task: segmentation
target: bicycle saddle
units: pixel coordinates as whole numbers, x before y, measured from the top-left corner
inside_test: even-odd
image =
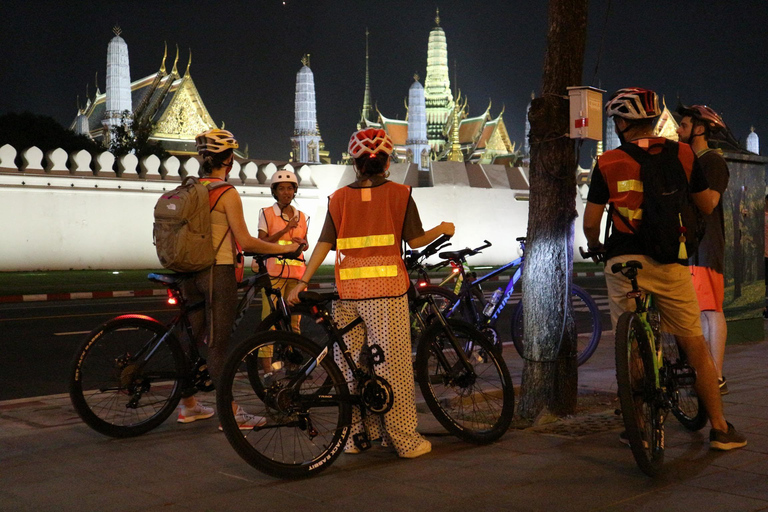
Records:
[[[459,260],[466,256],[475,254],[475,251],[472,249],[467,248],[457,251],[440,252],[438,256],[443,259]]]
[[[175,286],[179,284],[193,275],[192,273],[183,273],[165,274],[151,273],[147,276],[149,280],[171,286]]]
[[[339,299],[339,296],[337,292],[327,292],[323,293],[311,291],[304,291],[299,293],[299,298],[302,302],[302,305],[311,306],[320,304]]]
[[[620,262],[612,265],[611,270],[613,273],[617,273],[621,271],[626,268],[627,269],[642,269],[643,267],[641,262],[635,260],[631,260],[626,262]]]

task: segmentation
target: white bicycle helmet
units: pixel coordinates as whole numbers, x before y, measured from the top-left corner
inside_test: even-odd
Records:
[[[634,87],[620,89],[613,94],[605,106],[606,115],[610,117],[615,116],[630,120],[651,119],[661,115],[657,94],[651,90]]]
[[[205,152],[214,153],[220,153],[228,149],[238,149],[239,145],[231,132],[221,129],[212,129],[198,134],[195,138],[196,145],[199,155]]]
[[[284,169],[280,169],[274,173],[271,179],[270,186],[273,191],[278,183],[292,183],[295,189],[299,188],[298,187],[298,181],[295,173]]]

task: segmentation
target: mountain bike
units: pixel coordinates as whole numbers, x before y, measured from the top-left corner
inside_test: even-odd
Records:
[[[640,290],[637,283],[638,271],[643,268],[640,262],[632,260],[624,263],[616,263],[610,268],[613,273],[620,273],[630,280],[632,289],[626,296],[635,300],[635,311],[625,311],[619,318],[616,328],[615,344],[617,386],[623,420],[634,458],[642,471],[651,477],[659,474],[662,468],[665,448],[664,423],[669,410],[688,429],[693,431],[701,429],[707,423],[707,415],[704,407],[694,389],[696,377],[695,371],[688,363],[683,351],[679,349],[673,337],[661,334],[659,312],[655,307],[653,295]]]
[[[277,478],[300,478],[315,475],[330,466],[343,450],[352,426],[352,406],[360,407],[361,416],[385,414],[392,407],[393,397],[391,385],[375,372],[376,363],[385,356],[379,347],[373,346],[364,351],[358,366],[342,337],[354,328],[363,328],[360,317],[343,326],[336,325],[327,305],[338,298],[336,293],[304,292],[299,293],[301,301],[294,309],[312,317],[328,333],[327,342],[321,344],[295,333],[274,330],[259,333],[239,344],[229,356],[224,366],[221,387],[217,393],[217,406],[222,427],[228,440],[240,457],[256,469]],[[415,359],[415,376],[427,405],[438,420],[449,432],[468,442],[483,444],[497,440],[509,428],[514,408],[514,389],[508,369],[502,358],[494,353],[487,339],[470,325],[456,320],[445,321],[430,295],[411,299],[428,302],[433,318],[426,319]],[[240,431],[230,405],[233,400],[250,413],[264,418],[263,424],[248,431]],[[272,367],[266,372],[249,364],[252,356],[265,348],[272,352]],[[347,383],[334,357],[335,352],[352,369],[353,381]],[[354,435],[353,442],[361,450],[371,446],[367,433]]]
[[[453,318],[458,317],[472,324],[489,337],[498,349],[502,345],[497,326],[499,315],[511,298],[522,275],[525,259],[525,237],[516,238],[520,246],[521,256],[511,262],[478,278],[474,272],[466,273],[466,257],[478,254],[492,244],[486,240],[483,245],[474,249],[467,248],[457,251],[440,252],[438,256],[444,261],[431,267],[436,268],[443,263],[450,264],[461,276],[463,284],[458,295],[445,288],[434,286],[424,286],[419,289],[422,294],[431,294],[441,298],[440,302],[451,303],[451,308],[443,310],[446,317]],[[571,283],[571,304],[577,339],[577,357],[578,365],[585,363],[592,355],[598,346],[602,332],[602,323],[599,309],[589,293],[577,285]],[[522,299],[512,309],[511,320],[511,338],[518,353],[522,357],[524,353],[524,332]],[[510,269],[515,269],[503,291],[499,288],[490,302],[486,302],[482,289],[482,284]]]
[[[179,306],[179,312],[169,323],[164,324],[149,316],[134,314],[122,315],[107,321],[94,329],[77,351],[72,361],[69,380],[69,393],[72,404],[83,421],[99,433],[118,438],[137,436],[150,431],[165,421],[177,406],[184,390],[212,391],[213,387],[200,348],[195,344],[189,314],[205,307],[204,301],[190,303],[183,297],[181,284],[195,275],[190,273],[159,274],[151,272],[147,279],[168,287],[168,303]],[[275,299],[270,302],[271,314],[259,325],[258,329],[276,328],[290,331],[290,313],[280,295],[280,290],[273,288],[268,274],[264,271],[249,277],[237,286],[245,292],[237,307],[237,315],[233,327],[234,332],[259,291],[263,289]],[[263,264],[263,260],[272,256],[252,255]],[[259,360],[255,355],[250,366],[257,367]]]

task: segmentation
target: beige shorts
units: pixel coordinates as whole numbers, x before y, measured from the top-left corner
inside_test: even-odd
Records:
[[[606,285],[610,301],[611,316],[615,328],[619,316],[625,311],[635,309],[635,301],[625,296],[631,289],[631,282],[620,273],[613,274],[610,269],[615,263],[633,260],[641,262],[643,267],[638,273],[637,279],[639,288],[654,295],[655,303],[661,317],[661,330],[675,335],[689,337],[702,336],[700,312],[689,268],[675,263],[669,264],[661,264],[646,256],[640,255],[621,255],[608,260],[605,270]]]

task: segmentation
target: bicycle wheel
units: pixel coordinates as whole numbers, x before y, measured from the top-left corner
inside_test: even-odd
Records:
[[[577,338],[577,361],[579,366],[583,364],[592,356],[598,345],[602,334],[602,324],[600,312],[592,297],[582,288],[576,285],[572,285],[571,303]],[[520,300],[512,313],[512,339],[519,355],[523,358],[524,350],[524,336],[522,299]]]
[[[294,333],[279,331],[266,331],[245,340],[228,357],[223,369],[220,388],[217,394],[217,407],[222,427],[229,442],[241,458],[256,469],[277,478],[299,478],[311,476],[327,468],[342,451],[350,430],[351,416],[350,396],[347,385],[333,359],[311,341]],[[272,375],[266,376],[260,371],[260,393],[255,392],[248,366],[248,358],[266,348],[272,352]],[[248,413],[264,418],[264,424],[247,431],[240,431],[230,404],[234,401]],[[310,361],[316,361],[316,365],[303,369],[307,372],[292,386],[288,386],[292,379],[296,379],[303,367]]]
[[[694,388],[695,374],[691,377],[682,376],[674,370],[689,370],[693,372],[692,368],[688,365],[685,353],[679,349],[674,336],[668,333],[662,333],[663,351],[666,363],[671,371],[674,382],[674,396],[672,401],[673,405],[671,410],[673,414],[684,427],[691,431],[697,431],[701,429],[707,424],[708,418],[705,408]]]
[[[443,326],[436,323],[428,328],[420,341],[415,364],[415,374],[425,401],[435,417],[449,432],[465,441],[478,444],[490,443],[501,437],[507,430],[512,420],[514,409],[514,392],[513,383],[506,364],[484,335],[472,326],[462,321],[451,319],[449,325],[472,367],[472,372],[467,372],[461,362],[460,356],[454,349]]]
[[[664,454],[664,438],[663,425],[664,411],[657,406],[656,393],[657,392],[652,352],[639,316],[633,312],[624,312],[619,319],[616,330],[615,347],[617,387],[626,434],[629,440],[633,455],[640,469],[649,476],[656,476],[661,470]]]
[[[178,341],[170,332],[161,343],[160,339],[166,334],[166,327],[150,317],[135,315],[125,315],[108,321],[90,333],[87,340],[76,353],[71,366],[69,392],[72,404],[83,421],[96,431],[108,436],[120,438],[140,435],[158,426],[170,416],[179,403],[186,366],[186,358]]]

